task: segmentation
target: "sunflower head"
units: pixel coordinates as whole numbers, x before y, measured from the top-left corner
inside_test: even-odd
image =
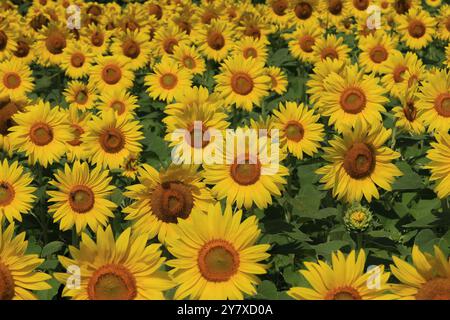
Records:
[[[368,208],[363,206],[359,204],[354,204],[345,211],[344,218],[344,222],[347,229],[351,232],[362,232],[368,229],[370,226],[373,218],[372,213]]]

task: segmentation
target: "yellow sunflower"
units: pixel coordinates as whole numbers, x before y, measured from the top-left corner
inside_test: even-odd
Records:
[[[406,15],[400,15],[396,16],[397,29],[401,36],[402,41],[404,41],[408,47],[414,50],[422,49],[428,45],[432,40],[433,36],[435,32],[436,22],[435,18],[430,15],[427,11],[419,8],[409,10]]]
[[[206,71],[205,62],[203,58],[198,51],[197,47],[185,45],[181,45],[174,47],[173,54],[172,58],[176,61],[182,66],[194,74],[202,74]]]
[[[66,154],[68,162],[72,162],[76,160],[83,160],[87,158],[87,153],[84,147],[83,142],[81,139],[81,135],[85,132],[85,129],[89,120],[91,119],[92,115],[90,112],[82,112],[76,107],[71,106],[67,111],[67,118],[71,128],[74,135],[74,139],[67,142],[67,152]]]
[[[241,55],[246,59],[250,57],[254,58],[256,60],[260,61],[265,62],[267,58],[267,49],[266,44],[262,40],[249,37],[245,37],[235,43],[233,50],[233,55]]]
[[[223,62],[220,68],[220,73],[214,77],[217,84],[215,88],[216,92],[224,99],[225,104],[231,105],[233,104],[248,111],[252,110],[254,105],[259,106],[262,100],[268,93],[270,82],[270,77],[266,75],[264,68],[264,63],[251,58],[246,59],[239,56],[228,58]]]
[[[79,286],[69,286],[71,273],[54,273],[55,278],[64,285],[62,296],[77,300],[161,300],[165,298],[163,292],[175,286],[166,273],[160,269],[164,264],[165,258],[161,256],[160,244],[147,244],[148,234],[132,234],[129,227],[117,237],[115,241],[112,229],[109,225],[104,231],[100,226],[96,233],[96,243],[86,233],[82,234],[81,241],[79,249],[69,245],[69,250],[72,258],[60,256],[58,258],[63,267],[68,270],[74,265],[79,267],[81,276]]]
[[[16,40],[17,45],[15,50],[14,50],[11,58],[15,60],[19,60],[25,64],[30,64],[36,59],[37,55],[35,48],[35,41],[34,37],[30,31],[26,30],[20,31],[20,28]]]
[[[269,0],[266,7],[267,12],[268,16],[268,20],[275,24],[276,24],[282,28],[287,27],[292,22],[290,21],[291,15],[289,14],[290,0]]]
[[[198,47],[199,49],[207,59],[209,59],[220,62],[228,56],[234,45],[233,40],[233,31],[229,24],[225,21],[217,20],[213,20],[209,26],[203,26],[199,25],[199,30],[196,31],[197,37]]]
[[[363,130],[359,121],[353,130],[347,130],[343,132],[343,138],[337,137],[329,142],[332,147],[324,147],[325,155],[324,153],[323,158],[330,163],[315,171],[323,176],[320,181],[325,184],[324,189],[332,189],[333,198],[341,199],[349,203],[356,201],[360,201],[364,196],[369,203],[373,198],[379,199],[378,186],[388,191],[391,191],[391,185],[397,176],[402,176],[401,172],[391,161],[400,157],[399,153],[389,148],[384,146],[384,144],[390,136],[392,131],[391,129],[385,129],[381,124],[372,126],[369,130]]]
[[[11,60],[0,63],[0,98],[8,97],[13,100],[18,100],[27,99],[27,94],[31,92],[34,88],[32,73],[30,67],[22,62],[17,60]]]
[[[175,46],[189,45],[191,41],[190,42],[189,36],[176,25],[172,23],[161,25],[156,32],[152,41],[154,48],[156,54],[160,56],[169,55],[173,55]]]
[[[304,262],[306,269],[299,271],[307,281],[310,287],[293,287],[286,293],[295,299],[302,300],[391,300],[395,298],[393,295],[388,293],[390,287],[388,283],[390,273],[384,271],[384,265],[376,266],[376,271],[364,271],[366,259],[364,251],[360,250],[358,254],[353,250],[346,256],[340,251],[332,252],[332,263],[331,265],[322,261],[315,262]],[[371,279],[377,277],[377,281]]]
[[[89,46],[95,56],[100,56],[106,53],[109,49],[110,39],[112,35],[112,31],[106,30],[101,25],[90,24],[84,27],[80,30],[82,31],[80,40],[88,46]]]
[[[270,87],[270,91],[272,91],[279,95],[280,95],[287,91],[288,82],[286,74],[283,72],[281,68],[273,66],[271,66],[266,68],[266,74],[270,77],[271,81]]]
[[[0,300],[37,300],[37,296],[31,292],[51,289],[51,286],[46,281],[52,278],[45,273],[34,270],[44,262],[44,259],[40,259],[38,255],[34,254],[25,254],[29,243],[25,239],[26,234],[23,232],[14,237],[14,224],[11,223],[4,231],[0,224]]]
[[[450,157],[450,134],[443,132],[435,136],[437,142],[431,142],[432,149],[427,152],[427,158],[432,161],[425,167],[431,170],[431,174],[430,181],[437,181],[435,188],[436,194],[437,192],[439,198],[444,199],[450,195],[450,166],[448,160]]]
[[[137,97],[129,93],[125,90],[119,90],[115,91],[106,91],[102,92],[99,96],[99,100],[97,106],[100,112],[107,111],[113,109],[118,115],[129,114],[134,114],[134,110],[139,107],[137,101]]]
[[[292,56],[302,61],[312,63],[316,60],[316,56],[313,50],[313,46],[315,45],[317,40],[321,38],[323,34],[323,30],[320,25],[316,20],[308,20],[300,25],[293,33],[289,34],[285,34],[284,37],[288,42],[288,47],[290,52]]]
[[[374,5],[378,5],[379,0],[349,0],[351,9],[351,11],[350,15],[353,16],[358,19],[359,18],[367,19],[369,15],[367,11],[370,6]]]
[[[87,125],[86,132],[81,135],[81,139],[83,143],[88,156],[91,162],[99,166],[114,169],[119,168],[127,157],[133,153],[139,153],[143,150],[140,142],[144,137],[140,130],[141,126],[138,121],[136,121],[129,115],[117,115],[113,109],[102,113],[101,117],[93,116]]]
[[[284,106],[281,102],[278,110],[274,110],[273,112],[275,116],[275,126],[280,132],[280,143],[286,147],[296,158],[303,159],[303,153],[311,156],[319,151],[320,143],[324,137],[324,132],[323,125],[318,122],[320,115],[314,115],[313,110],[310,110],[302,104],[298,104],[295,102],[286,102]]]
[[[28,104],[28,100],[12,100],[8,97],[0,98],[0,150],[4,150],[11,157],[13,150],[9,135],[9,129],[15,125],[13,118],[16,113],[23,111]]]
[[[319,4],[319,0],[295,0],[290,2],[289,20],[293,22],[298,25],[301,25],[307,21],[312,20],[316,20],[318,15],[320,11]]]
[[[425,0],[425,2],[428,6],[436,8],[437,7],[441,6],[442,2],[442,0]]]
[[[65,27],[53,22],[43,27],[38,36],[36,44],[36,50],[39,54],[38,59],[39,63],[45,66],[54,65],[59,65],[63,58],[63,52],[67,45],[67,43],[70,38],[68,33]]]
[[[391,265],[391,270],[393,274],[402,284],[396,285],[392,285],[392,291],[399,299],[406,300],[450,300],[450,259],[446,257],[439,247],[434,246],[434,255],[422,252],[417,245],[414,245],[412,252],[412,264],[409,263],[397,257],[393,256],[394,265]]]
[[[100,56],[96,58],[97,65],[92,67],[89,81],[101,92],[109,90],[115,90],[128,89],[133,86],[134,74],[129,67],[128,60],[120,56]]]
[[[437,18],[438,24],[436,33],[436,37],[440,39],[445,41],[449,41],[450,39],[450,5],[444,5],[440,7],[439,15]]]
[[[69,77],[73,79],[79,79],[89,75],[90,71],[92,67],[94,55],[93,54],[90,47],[83,44],[79,42],[71,41],[64,50],[62,60],[60,66],[65,70],[65,74]]]
[[[351,7],[350,0],[323,0],[319,2],[321,6],[319,10],[321,12],[321,18],[327,27],[340,25],[339,24],[351,14]]]
[[[334,59],[346,62],[348,58],[350,50],[348,46],[344,42],[342,37],[337,37],[334,35],[330,35],[316,39],[314,44],[312,47],[313,50],[314,62],[319,61],[323,61],[326,59]]]
[[[80,81],[70,81],[68,85],[63,94],[66,100],[70,107],[76,108],[83,112],[87,110],[92,109],[95,105],[97,97],[97,91],[95,85],[91,83],[86,84]]]
[[[261,232],[256,217],[252,216],[241,222],[242,218],[242,211],[240,210],[233,214],[230,206],[223,213],[219,203],[209,206],[207,214],[196,211],[192,212],[192,220],[180,220],[176,227],[176,231],[179,237],[167,237],[168,249],[176,258],[166,263],[175,269],[168,271],[178,286],[173,299],[183,299],[187,298],[196,299],[244,299],[244,294],[249,296],[256,295],[255,285],[260,282],[257,275],[266,273],[267,265],[260,263],[270,257],[267,252],[271,245],[266,244],[256,244]]]
[[[381,33],[377,33],[374,35],[369,35],[360,39],[359,43],[359,47],[361,50],[359,57],[359,64],[368,72],[372,72],[379,73],[382,67],[393,53],[398,51],[395,49],[396,45],[392,37],[386,34]]]
[[[150,59],[150,56],[152,52],[152,46],[148,40],[147,35],[142,31],[132,31],[128,30],[119,34],[114,40],[111,46],[111,51],[112,55],[124,57],[128,62],[128,67],[132,70],[136,70],[141,68],[147,65]]]
[[[12,29],[11,29],[7,20],[3,20],[1,21],[0,22],[0,62],[1,62],[8,59],[12,56],[14,51],[17,49],[17,45],[16,38]]]
[[[60,159],[67,151],[66,143],[74,139],[74,137],[64,113],[56,107],[52,108],[48,102],[38,101],[37,104],[29,106],[24,112],[15,114],[12,120],[17,124],[10,128],[11,133],[9,135],[14,148],[20,152],[24,152],[28,158],[29,163],[33,165],[38,163],[45,167]]]

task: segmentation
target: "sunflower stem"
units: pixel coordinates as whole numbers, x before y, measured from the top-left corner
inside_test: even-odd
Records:
[[[359,250],[363,248],[363,233],[359,232],[361,233],[357,233],[357,250]]]
[[[72,229],[72,244],[73,246],[77,246],[78,244],[78,236],[76,230],[76,229],[74,226]]]
[[[443,214],[450,214],[449,197],[446,198],[442,199],[441,198],[441,203],[443,211]]]

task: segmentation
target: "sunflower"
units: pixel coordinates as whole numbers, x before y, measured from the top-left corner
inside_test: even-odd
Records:
[[[393,256],[394,265],[391,265],[391,270],[393,274],[402,284],[398,285],[392,285],[392,291],[399,299],[414,300],[450,300],[450,260],[442,251],[439,247],[434,246],[434,255],[422,252],[417,245],[414,245],[412,252],[412,264],[409,263],[397,257]]]
[[[203,74],[206,70],[204,58],[199,54],[197,47],[185,45],[181,45],[174,47],[172,58],[176,61],[183,67],[188,70],[193,74]]]
[[[266,42],[269,34],[272,33],[273,29],[269,24],[267,24],[264,17],[257,13],[250,13],[248,14],[243,14],[239,20],[237,24],[235,36],[238,38],[247,37],[251,37],[262,40]]]
[[[266,73],[270,78],[271,80],[270,91],[272,91],[279,95],[280,95],[287,91],[287,88],[288,82],[286,74],[283,72],[281,68],[275,66],[271,66],[266,68]]]
[[[215,88],[216,92],[224,99],[225,104],[231,105],[233,104],[248,111],[252,110],[254,105],[259,106],[262,100],[268,93],[270,82],[270,77],[266,75],[264,68],[264,63],[251,58],[246,59],[240,56],[236,56],[228,59],[223,62],[220,68],[220,73],[214,77],[217,84]]]
[[[194,87],[187,88],[182,92],[178,95],[176,102],[166,105],[164,112],[168,114],[179,113],[183,112],[187,110],[196,105],[208,105],[212,109],[219,111],[227,110],[226,106],[224,106],[219,97],[214,93],[210,94],[208,88],[201,86],[192,86]]]
[[[9,135],[9,129],[15,125],[13,118],[14,115],[19,112],[22,112],[28,104],[28,100],[12,100],[8,97],[3,97],[5,98],[0,98],[0,150],[4,150],[9,156],[12,156],[12,152],[13,150],[11,141]]]
[[[134,74],[129,67],[128,60],[120,56],[101,56],[96,58],[97,65],[92,67],[89,81],[101,92],[109,90],[115,90],[128,89],[133,86]]]
[[[129,227],[117,237],[115,241],[112,229],[109,225],[104,231],[100,226],[96,233],[96,243],[85,233],[81,235],[80,249],[69,245],[69,249],[72,259],[60,255],[58,258],[63,267],[67,269],[74,265],[79,266],[81,278],[79,288],[66,285],[70,282],[70,273],[54,273],[55,278],[60,282],[65,285],[62,295],[75,300],[148,300],[153,299],[160,300],[165,298],[163,292],[175,286],[166,273],[160,270],[164,264],[165,258],[161,257],[160,243],[147,245],[148,234],[132,234]]]
[[[325,37],[321,37],[317,39],[312,47],[313,50],[314,62],[321,61],[328,59],[338,60],[346,62],[348,58],[350,50],[348,46],[344,42],[342,37],[337,37],[334,35],[329,35]]]
[[[406,15],[400,15],[396,17],[397,29],[401,37],[402,41],[404,41],[408,47],[414,50],[421,49],[425,47],[430,43],[435,32],[436,24],[436,20],[425,10],[417,8],[413,10],[409,10]]]
[[[86,84],[80,81],[70,81],[68,85],[63,94],[66,100],[70,107],[76,108],[83,112],[87,110],[92,109],[95,105],[97,97],[97,91],[95,85],[91,83]]]
[[[66,154],[68,162],[72,162],[77,159],[82,160],[86,159],[87,153],[85,149],[82,141],[81,136],[85,131],[88,121],[91,119],[92,115],[90,112],[82,112],[76,107],[72,106],[67,111],[67,118],[71,128],[74,135],[74,139],[67,142],[67,154]]]
[[[113,33],[109,30],[105,30],[102,26],[91,24],[82,28],[82,34],[80,40],[88,45],[92,51],[93,55],[98,57],[104,54],[108,51],[111,37]]]
[[[429,6],[435,8],[441,6],[442,0],[425,0],[425,3]]]
[[[367,73],[372,72],[379,73],[382,67],[393,53],[399,51],[395,50],[396,45],[393,39],[389,35],[381,33],[377,33],[374,35],[369,35],[365,37],[360,39],[359,43],[359,47],[361,50],[359,57],[359,64],[365,69]]]
[[[440,7],[439,16],[436,18],[438,22],[437,30],[435,36],[440,39],[446,41],[450,41],[450,5],[444,5]]]
[[[167,262],[167,265],[174,268],[169,272],[178,286],[173,299],[184,299],[188,297],[192,299],[243,299],[245,294],[251,296],[256,294],[255,284],[260,282],[257,275],[266,273],[267,265],[260,262],[270,257],[267,252],[271,245],[266,244],[256,244],[261,232],[256,217],[252,216],[242,221],[242,211],[240,210],[233,214],[231,207],[227,207],[223,214],[220,204],[209,206],[207,215],[195,210],[192,214],[192,219],[180,221],[176,226],[176,231],[179,237],[171,236],[167,238],[168,249],[176,258]]]
[[[65,70],[65,74],[69,77],[73,79],[79,79],[89,75],[93,61],[94,56],[89,46],[84,46],[81,42],[70,41],[64,51],[62,59],[60,66]]]
[[[155,66],[154,73],[150,74],[145,77],[145,84],[149,87],[147,90],[151,98],[171,102],[184,90],[185,90],[191,86],[192,73],[182,67],[175,61],[173,59],[163,58],[160,63]]]
[[[353,130],[347,130],[343,132],[343,138],[335,136],[335,139],[330,141],[331,147],[324,147],[325,154],[323,158],[330,163],[317,170],[316,173],[323,175],[320,181],[325,184],[324,189],[332,189],[333,197],[344,200],[349,203],[362,200],[363,195],[369,203],[373,197],[377,199],[380,197],[376,186],[391,192],[391,185],[397,176],[401,176],[402,173],[391,161],[400,157],[399,153],[387,147],[383,146],[392,133],[391,129],[386,129],[380,124],[374,125],[368,130],[363,130],[359,121]]]
[[[350,15],[353,16],[358,19],[359,18],[366,19],[366,22],[369,15],[367,11],[369,7],[373,5],[377,5],[379,1],[377,0],[349,0],[350,3],[351,13]]]
[[[289,14],[290,0],[269,0],[266,8],[268,16],[268,20],[275,24],[283,28],[288,26],[292,22],[290,21],[291,15]]]
[[[423,113],[423,118],[427,126],[429,131],[446,132],[450,129],[450,71],[440,70],[434,74],[430,74],[424,83],[418,96],[419,100],[417,104],[418,110]]]
[[[286,102],[284,106],[281,102],[278,110],[274,110],[273,112],[275,116],[275,126],[280,132],[280,143],[286,146],[289,152],[299,159],[303,159],[303,154],[306,154],[310,156],[318,152],[318,148],[320,148],[320,141],[324,139],[323,125],[318,122],[320,115],[314,115],[313,110],[310,110],[302,104],[298,104],[295,102]]]
[[[307,21],[312,20],[316,20],[319,13],[319,0],[295,0],[291,2],[289,14],[289,21],[293,21],[296,25],[301,25]]]
[[[411,12],[409,11],[411,10],[422,10],[421,4],[421,0],[390,0],[391,6],[394,10],[397,15],[404,15]]]
[[[58,23],[51,22],[48,26],[44,26],[40,32],[37,39],[36,46],[36,52],[39,52],[38,60],[40,64],[45,66],[54,65],[59,65],[63,58],[63,51],[66,47],[69,39],[69,35],[64,27],[57,24]]]
[[[149,238],[153,238],[157,235],[160,242],[165,243],[167,236],[176,237],[175,227],[180,220],[190,220],[191,214],[195,211],[204,212],[213,200],[210,191],[205,185],[201,178],[201,172],[197,172],[198,166],[190,165],[172,165],[166,170],[159,172],[148,164],[144,164],[138,170],[138,176],[139,184],[128,186],[124,195],[134,200],[134,202],[123,210],[126,215],[126,220],[133,221],[132,227],[135,232],[148,234]]]
[[[33,165],[38,163],[45,167],[60,159],[65,153],[67,149],[66,143],[74,138],[64,112],[60,111],[57,107],[52,108],[48,102],[38,101],[37,104],[29,106],[24,112],[15,114],[12,120],[17,124],[11,128],[9,136],[14,148],[20,152],[24,152],[28,158],[29,163]]]
[[[330,26],[337,26],[346,18],[351,14],[351,7],[350,0],[320,0],[321,6],[319,11],[324,13],[321,14],[321,18],[325,24],[329,27]]]
[[[437,181],[437,185],[435,186],[435,190],[439,198],[444,199],[450,195],[450,166],[448,162],[450,155],[450,134],[443,132],[435,136],[437,142],[431,142],[432,149],[427,152],[427,158],[432,161],[425,167],[431,170],[431,174],[430,181]]]
[[[340,251],[332,252],[332,263],[331,265],[322,261],[314,262],[304,262],[306,269],[300,271],[301,275],[305,278],[310,287],[293,287],[286,293],[295,299],[302,300],[392,300],[394,296],[388,293],[390,286],[388,282],[391,273],[384,271],[384,265],[376,266],[376,271],[370,271],[364,272],[366,256],[363,250],[360,250],[357,255],[354,249],[346,256]],[[371,279],[377,275],[378,283],[371,283]]]
[[[17,45],[16,38],[13,31],[9,26],[9,24],[7,20],[2,20],[4,21],[0,21],[0,62],[1,62],[8,59],[12,56],[14,51],[17,49]]]
[[[146,34],[142,31],[130,31],[128,30],[119,34],[114,40],[111,46],[111,51],[114,56],[120,56],[125,58],[128,62],[128,67],[132,70],[137,70],[147,65],[150,59],[152,47],[150,43]]]
[[[296,31],[290,34],[286,34],[284,37],[288,42],[288,47],[291,55],[301,61],[314,63],[313,62],[317,60],[314,52],[313,47],[317,40],[321,38],[323,33],[323,29],[321,28],[319,23],[315,20],[308,20],[296,28]]]
[[[419,114],[416,106],[418,99],[417,95],[418,91],[417,83],[416,83],[410,87],[406,83],[401,87],[404,94],[399,97],[400,102],[402,106],[395,106],[392,110],[396,119],[395,126],[401,130],[399,131],[405,131],[413,135],[419,135],[425,132],[425,128],[422,114]]]
[[[229,52],[233,47],[233,31],[230,26],[230,24],[224,21],[216,20],[206,27],[206,28],[200,25],[196,33],[197,35],[197,41],[199,45],[198,47],[199,49],[207,59],[209,59],[220,62],[227,57]]]
[[[334,125],[340,133],[348,126],[354,126],[358,121],[363,125],[363,129],[370,124],[380,122],[382,118],[380,113],[386,111],[383,104],[389,100],[384,96],[385,92],[383,88],[379,85],[377,78],[372,75],[364,75],[364,70],[359,70],[357,65],[347,66],[343,75],[335,73],[330,74],[324,81],[324,90],[319,100],[319,105],[322,115],[330,117],[328,121],[329,125]]]
[[[25,64],[31,64],[36,58],[37,54],[35,48],[35,40],[31,32],[27,31],[19,31],[16,40],[17,45],[15,50],[13,52],[11,58],[17,60],[19,60]],[[1,48],[1,43],[0,46]]]
[[[37,300],[37,297],[30,291],[38,291],[51,289],[51,286],[46,282],[52,277],[42,272],[34,270],[43,263],[45,259],[40,259],[38,255],[34,254],[25,254],[29,243],[25,239],[26,234],[23,232],[14,237],[14,225],[12,222],[4,231],[0,224],[0,300]]]
[[[4,98],[8,97],[13,100],[18,100],[27,99],[27,94],[31,92],[34,88],[33,78],[31,70],[28,65],[20,61],[16,60],[3,61],[5,62],[0,63],[0,97]]]
[[[113,109],[102,113],[101,117],[95,116],[88,122],[86,132],[81,135],[81,139],[85,145],[85,149],[91,162],[99,166],[106,167],[113,169],[119,168],[126,158],[133,153],[140,153],[142,150],[142,145],[138,142],[144,138],[142,132],[140,131],[141,125],[129,115],[117,115]]]
[[[234,44],[233,53],[232,55],[240,55],[246,59],[250,57],[254,58],[256,60],[260,61],[265,62],[267,58],[267,51],[266,44],[261,40],[250,37],[245,37],[238,41]]]
[[[31,183],[33,179],[30,173],[24,171],[23,167],[19,165],[17,161],[13,162],[11,166],[5,158],[0,164],[0,222],[3,221],[2,217],[6,217],[9,222],[12,223],[14,219],[22,222],[22,218],[21,214],[26,213],[32,208],[33,201],[36,198],[33,194],[37,188],[32,187]]]
[[[154,46],[155,53],[160,56],[167,55],[173,55],[175,46],[188,45],[190,44],[190,40],[188,35],[177,26],[173,23],[169,23],[159,27],[154,36],[152,42]]]
[[[125,90],[118,90],[116,91],[105,91],[100,94],[99,99],[97,106],[100,112],[103,112],[111,109],[117,112],[118,115],[129,114],[134,114],[134,110],[139,107],[137,97],[129,93]]]
[[[120,167],[122,176],[128,178],[132,180],[136,180],[137,175],[139,169],[141,165],[140,160],[140,155],[138,154],[130,154],[124,161]]]

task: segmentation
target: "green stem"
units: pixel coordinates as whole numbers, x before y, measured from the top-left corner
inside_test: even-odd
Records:
[[[357,233],[357,249],[359,250],[363,248],[363,233]]]
[[[449,199],[450,197],[448,197],[443,199],[442,198],[441,203],[443,211],[443,214],[450,214],[450,210]]]

